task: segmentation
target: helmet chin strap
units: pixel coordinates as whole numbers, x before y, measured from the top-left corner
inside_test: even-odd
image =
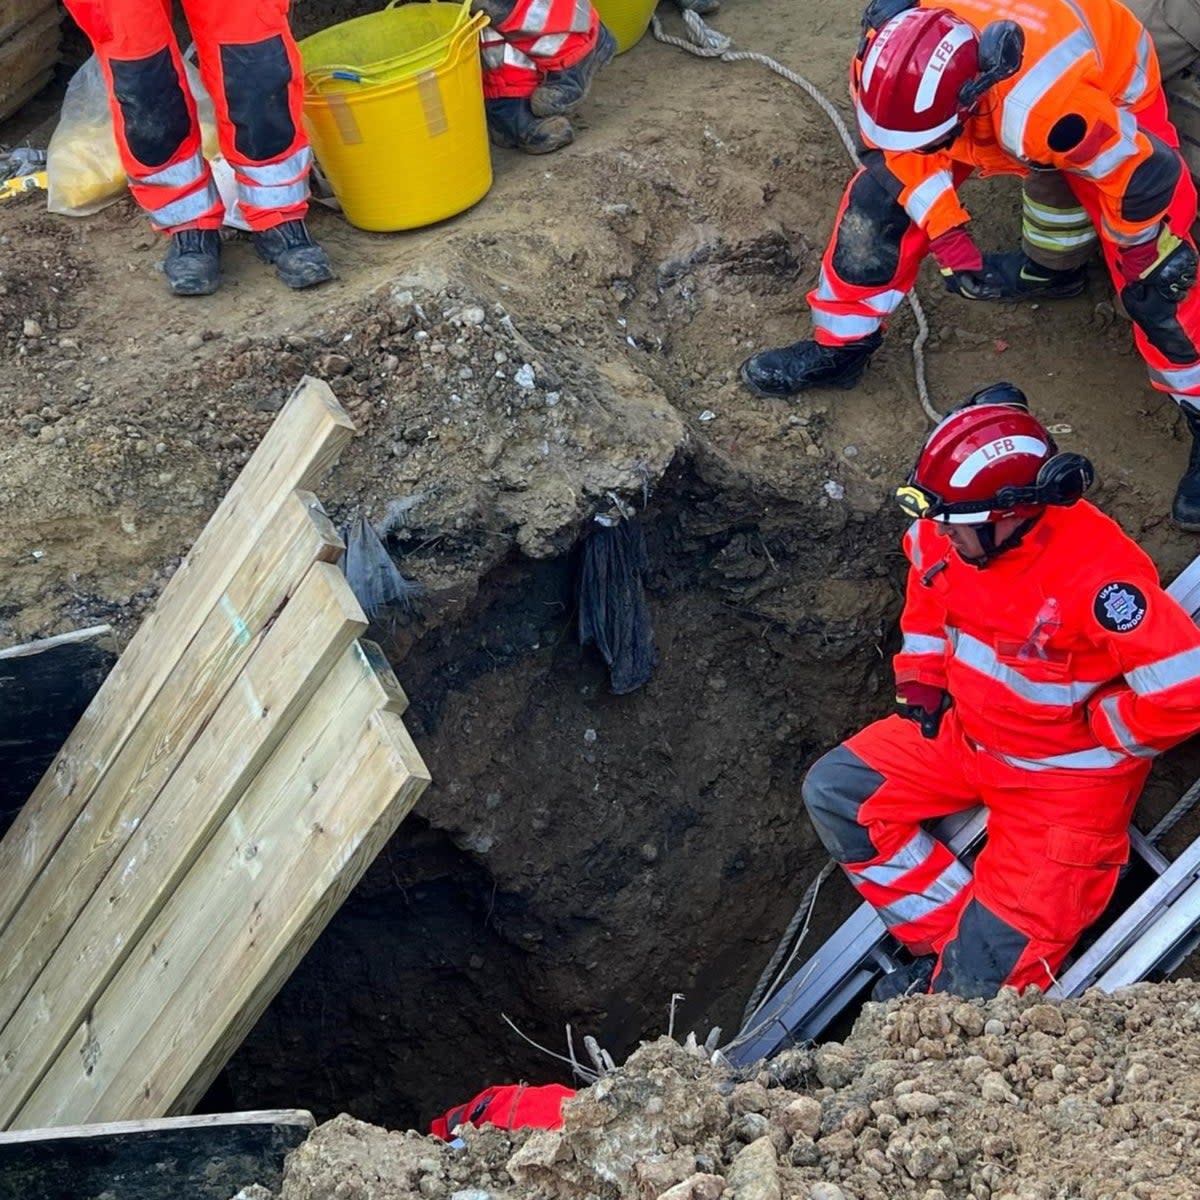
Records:
[[[1002,543],[996,544],[996,523],[990,522],[974,526],[977,535],[984,552],[979,558],[964,558],[963,562],[982,570],[1002,554],[1021,545],[1025,536],[1034,526],[1040,518],[1040,513],[1021,522]]]

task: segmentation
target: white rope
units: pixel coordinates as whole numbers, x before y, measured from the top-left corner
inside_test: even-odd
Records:
[[[761,64],[800,88],[830,119],[855,167],[859,165],[855,142],[838,111],[823,93],[808,80],[766,55],[749,51],[732,50],[732,38],[713,29],[694,11],[686,10],[681,13],[689,34],[689,40],[666,34],[657,15],[652,16],[652,32],[656,39],[700,57],[715,58],[725,62],[751,61]],[[912,352],[916,385],[921,405],[927,417],[934,423],[940,422],[942,415],[933,407],[927,386],[924,353],[924,345],[929,335],[928,323],[920,301],[914,293],[909,292],[907,299],[916,319],[918,331],[912,345]]]

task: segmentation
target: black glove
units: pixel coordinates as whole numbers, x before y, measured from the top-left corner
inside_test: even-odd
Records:
[[[943,715],[952,703],[949,694],[943,689],[914,681],[897,684],[897,701],[900,717],[918,722],[924,738],[933,739],[937,737]]]

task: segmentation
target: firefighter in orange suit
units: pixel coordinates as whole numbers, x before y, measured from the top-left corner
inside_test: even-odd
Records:
[[[915,520],[903,543],[910,563],[900,651],[893,660],[900,713],[872,724],[818,760],[803,781],[804,802],[822,842],[915,961],[880,981],[877,998],[920,986],[969,997],[988,997],[1003,985],[1047,987],[1080,934],[1106,907],[1128,853],[1128,825],[1152,757],[1200,729],[1200,630],[1159,584],[1152,560],[1111,520],[1081,497],[1092,481],[1092,465],[1080,455],[1060,452],[1013,385],[998,384],[979,393],[934,429],[899,500]],[[987,842],[970,872],[920,822],[982,804],[988,809]]]
[[[485,104],[490,139],[498,145],[535,154],[550,153],[572,143],[575,131],[570,119],[586,96],[596,71],[608,63],[616,52],[616,39],[601,21],[590,0],[474,0],[473,8],[488,14],[491,23],[480,34]]]
[[[950,291],[969,299],[1003,301],[1073,296],[1087,284],[1082,257],[1065,269],[1048,268],[1024,251],[983,255],[968,231],[969,217],[956,192],[972,173],[1026,176],[1025,245],[1089,251],[1097,238],[1154,386],[1178,401],[1194,436],[1193,454],[1174,499],[1173,518],[1183,528],[1200,531],[1200,290],[1196,289],[1197,254],[1189,233],[1196,214],[1196,188],[1180,157],[1176,132],[1169,122],[1153,43],[1135,17],[1114,0],[872,0],[850,73],[863,164],[846,189],[816,287],[809,295],[814,338],[752,356],[742,367],[743,381],[758,394],[784,396],[815,386],[851,387],[860,379],[887,319],[913,285],[922,259],[932,254]]]
[[[303,83],[299,55],[288,25],[288,0],[256,0],[252,3],[185,0],[183,6],[198,49],[201,77],[214,102],[222,154],[234,170],[241,212],[252,231],[256,250],[290,288],[304,288],[333,278],[328,256],[311,238],[305,225],[311,152],[301,121]],[[201,149],[200,128],[173,29],[171,0],[64,0],[69,11],[92,42],[109,88],[117,144],[133,196],[158,228],[172,237],[164,268],[170,288],[176,295],[203,295],[215,291],[220,282],[220,232],[225,210]]]

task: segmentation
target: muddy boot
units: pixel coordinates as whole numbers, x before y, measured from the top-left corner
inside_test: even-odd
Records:
[[[1083,265],[1066,271],[1056,271],[1037,264],[1022,251],[984,254],[984,268],[982,275],[985,284],[983,292],[970,298],[998,302],[1071,298],[1083,292],[1087,284],[1087,266]]]
[[[786,397],[813,387],[849,389],[859,382],[872,353],[881,345],[882,335],[876,332],[863,339],[840,347],[826,346],[811,340],[799,341],[787,347],[760,352],[745,361],[740,370],[742,380],[751,391],[761,396]]]
[[[574,140],[574,128],[565,116],[539,118],[533,115],[528,98],[507,97],[486,100],[485,105],[489,135],[492,142],[500,147],[518,149],[531,154],[546,154],[563,148]]]
[[[220,265],[221,243],[219,231],[190,229],[173,233],[168,251],[162,265],[172,294],[180,296],[210,295],[218,289],[220,282]]]
[[[548,72],[530,98],[530,109],[536,117],[568,116],[574,113],[587,94],[596,71],[608,64],[615,55],[617,47],[616,39],[602,22],[596,44],[586,56],[573,66],[558,71]]]
[[[1179,406],[1189,428],[1192,439],[1188,465],[1177,487],[1172,506],[1172,519],[1179,528],[1188,532],[1200,532],[1200,412],[1183,401]]]
[[[899,967],[879,979],[874,986],[870,998],[878,1003],[898,997],[928,992],[936,961],[936,955],[927,955],[916,958],[910,963]]]
[[[292,220],[253,234],[255,249],[260,259],[275,266],[278,277],[290,288],[300,290],[334,279],[333,269],[327,254],[311,237],[303,220]]]

